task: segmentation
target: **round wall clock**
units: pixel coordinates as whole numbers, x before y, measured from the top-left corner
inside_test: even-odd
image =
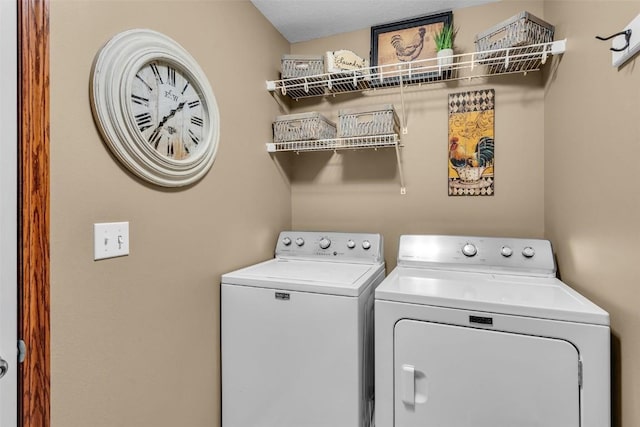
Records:
[[[143,179],[160,186],[173,187],[188,185],[202,178],[213,164],[219,140],[219,112],[213,92],[203,71],[190,54],[177,43],[165,35],[147,29],[134,29],[117,34],[99,51],[93,65],[90,97],[94,119],[106,143],[117,158],[131,171]]]

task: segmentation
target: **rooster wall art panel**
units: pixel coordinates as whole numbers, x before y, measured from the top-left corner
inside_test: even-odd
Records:
[[[491,89],[481,91],[465,92],[449,95],[448,170],[448,191],[450,196],[492,196],[494,192],[494,146],[495,91]]]
[[[371,28],[371,66],[377,67],[381,77],[387,80],[386,84],[400,84],[398,69],[408,69],[412,66],[415,71],[416,62],[423,67],[436,64],[437,51],[434,36],[441,31],[444,25],[452,25],[453,15],[451,11],[436,14],[383,25],[376,26]],[[414,74],[403,73],[403,82],[415,82],[428,81],[441,76],[437,71],[427,71]],[[373,78],[371,84],[375,86],[379,83]]]

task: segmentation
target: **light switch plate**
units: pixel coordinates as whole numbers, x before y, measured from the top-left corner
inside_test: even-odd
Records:
[[[129,222],[116,222],[114,223],[98,223],[94,224],[94,260],[124,256],[129,255]]]

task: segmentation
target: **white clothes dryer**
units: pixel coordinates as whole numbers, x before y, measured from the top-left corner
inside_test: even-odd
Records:
[[[372,421],[373,389],[373,289],[384,279],[383,240],[380,234],[295,232],[280,233],[273,259],[223,275],[221,289],[222,413],[222,427],[368,427]]]
[[[376,427],[441,426],[446,427],[610,427],[610,333],[609,314],[556,278],[556,269],[551,244],[545,240],[447,236],[401,236],[397,266],[375,291],[375,355]]]

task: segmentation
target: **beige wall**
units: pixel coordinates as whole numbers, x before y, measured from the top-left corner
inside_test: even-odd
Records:
[[[454,22],[460,29],[458,45],[465,53],[473,50],[473,35],[487,26],[525,9],[557,25],[556,39],[568,38],[567,53],[538,76],[500,77],[483,82],[437,85],[407,95],[409,134],[403,137],[402,159],[407,181],[407,195],[401,197],[393,152],[360,152],[344,154],[302,154],[294,159],[292,180],[293,228],[382,231],[386,240],[386,260],[390,269],[395,263],[398,236],[405,233],[434,233],[539,236],[551,239],[556,250],[562,278],[611,313],[614,369],[613,409],[614,426],[640,426],[640,367],[640,313],[636,279],[640,276],[640,264],[635,260],[636,242],[640,236],[640,198],[637,187],[637,150],[640,139],[640,85],[636,59],[618,71],[611,67],[609,46],[593,37],[619,31],[640,12],[640,1],[571,1],[549,0],[542,2],[506,2],[455,11]],[[470,89],[495,87],[496,93],[496,195],[491,198],[453,198],[446,196],[446,102],[448,93]],[[398,109],[400,97],[386,93],[343,97],[293,103],[294,111],[318,110],[337,120],[337,110],[355,105],[394,103]],[[292,53],[314,53],[347,47],[367,58],[369,51],[369,30],[361,31],[292,45]]]
[[[546,237],[554,242],[563,279],[611,313],[616,377],[614,388],[616,426],[640,426],[640,370],[635,362],[640,358],[640,313],[633,279],[640,276],[634,255],[640,204],[635,182],[635,152],[640,136],[638,75],[635,61],[618,71],[611,67],[607,46],[592,37],[617,31],[639,12],[640,1],[512,1],[456,11],[454,21],[460,29],[457,46],[464,52],[473,50],[473,34],[524,9],[557,24],[558,37],[568,37],[568,49],[555,72],[433,85],[405,95],[409,134],[403,137],[402,159],[408,194],[400,195],[395,153],[389,150],[293,155],[290,187],[278,164],[288,167],[288,156],[266,156],[263,143],[269,139],[271,119],[281,112],[264,88],[264,79],[276,78],[281,53],[317,53],[346,47],[368,57],[369,29],[290,46],[247,1],[79,1],[51,0],[52,277],[52,426],[217,426],[220,413],[219,374],[219,274],[271,256],[275,234],[284,228],[381,231],[385,238],[388,269],[394,267],[398,237],[407,233],[438,233]],[[214,169],[200,182],[187,190],[164,190],[145,185],[119,166],[101,141],[92,120],[88,98],[89,69],[99,47],[120,30],[143,26],[164,32],[184,45],[204,68],[216,94],[221,114],[221,143]],[[447,197],[447,97],[450,92],[496,88],[496,196],[481,198]],[[92,223],[106,221],[131,221],[131,256],[98,262],[92,260]],[[318,110],[336,119],[339,108],[401,102],[393,90],[374,93],[292,103],[292,112]]]
[[[278,72],[280,55],[289,50],[289,45],[248,1],[51,1],[51,273],[52,425],[57,427],[174,426],[204,427],[218,425],[220,413],[219,372],[219,281],[221,273],[271,257],[277,232],[290,227],[290,191],[286,180],[263,146],[270,137],[270,125],[278,105],[264,89],[264,80]],[[178,41],[194,56],[205,71],[217,97],[221,118],[221,136],[217,159],[211,171],[195,186],[181,190],[165,190],[144,184],[121,167],[102,142],[92,120],[88,95],[90,69],[94,56],[103,43],[120,31],[135,27],[157,29]],[[92,223],[106,221],[130,221],[131,253],[129,257],[93,262]]]
[[[390,270],[395,264],[398,239],[401,234],[428,233],[542,237],[544,232],[543,206],[544,198],[544,86],[541,72],[515,76],[429,85],[418,90],[409,90],[405,100],[408,134],[401,136],[404,147],[401,154],[406,181],[407,195],[401,195],[395,156],[393,149],[339,153],[304,153],[294,158],[292,179],[293,229],[331,229],[382,232],[385,239],[385,259]],[[449,93],[494,88],[496,92],[496,168],[495,197],[449,197],[447,189],[448,142],[447,107]],[[474,51],[473,39],[475,34],[525,9],[539,16],[543,16],[542,1],[504,2],[454,11],[454,25],[460,29],[455,44],[461,52]],[[322,111],[336,121],[339,108],[392,103],[400,112],[401,101],[397,91],[386,90],[360,95],[344,95],[324,100],[301,101],[291,104],[294,111]],[[350,49],[365,57],[369,57],[370,29],[294,44],[291,53],[317,54],[329,50]]]
[[[559,37],[568,37],[568,50],[554,76],[545,100],[545,235],[554,242],[563,279],[610,312],[611,318],[615,380],[613,385],[615,426],[631,427],[640,425],[640,317],[638,283],[640,276],[637,248],[640,235],[640,191],[638,187],[638,151],[640,147],[640,63],[637,58],[618,70],[611,66],[610,44],[596,40],[595,35],[608,35],[623,29],[640,11],[640,1],[579,1],[554,1],[545,2],[545,15],[556,24]]]

